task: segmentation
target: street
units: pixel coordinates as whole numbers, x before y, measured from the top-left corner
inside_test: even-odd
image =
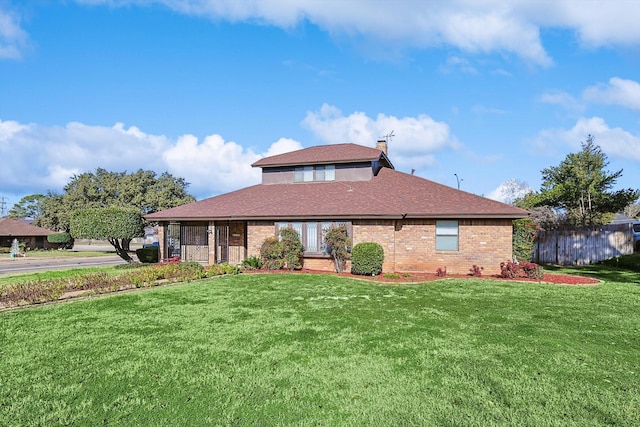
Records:
[[[38,272],[50,270],[56,270],[83,267],[113,265],[126,263],[120,257],[114,254],[106,254],[103,256],[81,257],[83,256],[64,256],[63,252],[60,257],[29,257],[28,252],[26,257],[11,258],[7,255],[0,256],[0,283],[3,277],[12,274]],[[113,247],[109,246],[87,245],[77,245],[73,251],[112,251]]]

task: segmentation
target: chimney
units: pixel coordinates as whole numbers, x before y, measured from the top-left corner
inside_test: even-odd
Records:
[[[387,153],[388,149],[388,145],[386,139],[379,139],[376,144],[376,149],[377,149],[381,151],[386,155],[389,153]]]

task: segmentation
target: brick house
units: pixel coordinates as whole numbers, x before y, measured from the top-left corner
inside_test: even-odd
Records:
[[[381,244],[385,253],[383,271],[421,271],[434,272],[441,266],[451,273],[467,273],[473,264],[484,267],[486,273],[499,272],[499,262],[512,259],[512,220],[528,216],[527,211],[395,170],[387,154],[386,143],[380,140],[375,149],[355,144],[344,144],[317,146],[261,159],[251,166],[262,168],[262,180],[260,184],[170,209],[146,215],[147,220],[158,222],[161,259],[173,256],[208,263],[240,263],[247,257],[258,255],[264,239],[277,234],[280,227],[292,227],[300,233],[305,251],[304,268],[332,271],[334,265],[323,249],[323,233],[333,224],[346,224],[354,244],[372,241]]]
[[[0,218],[0,247],[11,247],[13,240],[17,239],[20,243],[24,243],[26,248],[33,249],[57,248],[57,244],[52,244],[47,241],[47,236],[57,232],[36,226],[21,220],[6,218]]]

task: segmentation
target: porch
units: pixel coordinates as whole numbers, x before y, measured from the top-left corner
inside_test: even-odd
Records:
[[[247,222],[231,221],[210,221],[208,222],[179,222],[163,223],[159,224],[158,236],[160,244],[160,259],[165,260],[169,258],[179,257],[182,261],[194,261],[206,264],[227,263],[236,265],[241,264],[247,256]]]

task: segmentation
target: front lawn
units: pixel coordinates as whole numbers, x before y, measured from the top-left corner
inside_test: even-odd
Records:
[[[584,287],[531,283],[514,283],[484,279],[452,279],[412,285],[379,284],[328,275],[283,274],[251,275],[246,274],[0,313],[0,425],[454,425],[640,425],[640,285],[631,283],[606,281],[597,286]]]

